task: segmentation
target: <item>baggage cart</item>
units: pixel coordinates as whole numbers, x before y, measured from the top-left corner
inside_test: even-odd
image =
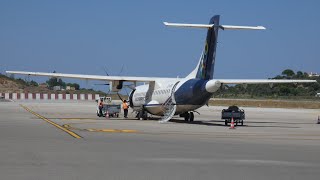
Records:
[[[119,117],[119,116],[121,109],[121,105],[119,104],[120,105],[112,104],[104,104],[102,110],[102,114],[99,113],[100,109],[99,111],[99,105],[97,108],[97,112],[96,110],[97,116],[102,117],[102,116],[105,117],[108,111],[109,117]]]
[[[243,109],[239,109],[239,107],[235,106],[229,106],[228,109],[223,109],[221,113],[221,119],[223,119],[225,120],[225,124],[227,127],[229,122],[230,124],[233,117],[235,125],[238,125],[238,122],[242,127],[243,125],[243,121],[245,118],[245,111]]]

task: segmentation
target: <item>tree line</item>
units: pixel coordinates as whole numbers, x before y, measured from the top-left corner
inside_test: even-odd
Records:
[[[81,89],[80,88],[80,85],[76,83],[65,83],[62,79],[58,79],[58,78],[53,77],[51,78],[47,81],[46,82],[49,88],[51,89],[55,86],[60,86],[64,88],[65,90],[66,86],[74,87],[76,91],[77,90]]]
[[[76,83],[66,83],[61,79],[55,78],[57,77],[53,77],[46,81],[46,83],[49,89],[53,89],[54,86],[60,86],[64,88],[65,90],[66,86],[74,87],[76,91],[77,90],[80,90],[80,85]],[[12,73],[9,77],[4,75],[3,76],[0,72],[0,77],[11,80],[23,86],[35,86],[36,88],[40,84],[33,80],[30,81],[26,79],[18,78],[16,79]],[[54,72],[55,74],[55,71]]]
[[[287,69],[282,71],[281,75],[277,75],[277,76],[273,78],[268,79],[294,79],[317,80],[317,83],[301,83],[293,84],[295,83],[285,84],[274,84],[271,88],[269,84],[260,84],[240,85],[230,86],[226,85],[221,88],[215,93],[214,92],[214,97],[223,98],[264,98],[297,98],[301,97],[308,98],[315,97],[316,93],[320,91],[320,77],[309,77],[308,73],[300,71],[295,72],[291,69]]]

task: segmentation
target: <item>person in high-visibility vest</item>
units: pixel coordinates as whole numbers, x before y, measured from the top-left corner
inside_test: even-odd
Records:
[[[129,107],[126,100],[124,100],[122,105],[124,112],[124,118],[129,118],[127,117],[128,113],[128,109]]]
[[[104,115],[102,113],[103,105],[103,99],[101,98],[99,102],[99,113],[100,117]]]

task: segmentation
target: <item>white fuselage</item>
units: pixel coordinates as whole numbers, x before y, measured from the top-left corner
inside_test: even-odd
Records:
[[[137,86],[135,90],[131,92],[129,99],[131,107],[135,110],[140,111],[138,110],[145,109],[150,113],[154,115],[163,115],[164,111],[163,104],[173,95],[174,97],[175,92],[183,85],[185,85],[189,78],[185,78],[179,79],[174,80],[170,79],[167,80],[157,81],[153,84],[148,84]],[[179,114],[197,109],[202,106],[206,102],[203,102],[199,104],[180,104],[182,103],[176,105],[176,113],[174,114]],[[183,99],[185,96],[181,96],[179,100]],[[192,86],[188,87],[188,89],[192,89]],[[189,96],[184,98],[190,98]]]

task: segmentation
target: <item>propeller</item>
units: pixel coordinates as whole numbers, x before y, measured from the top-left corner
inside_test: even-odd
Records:
[[[117,93],[117,94],[120,100],[123,102],[123,100],[118,92]]]
[[[118,72],[118,76],[120,76],[124,69],[124,64],[123,64],[121,69],[119,73]]]
[[[101,84],[93,84],[96,85],[111,85],[108,83],[103,83]]]
[[[106,75],[109,76],[108,72],[107,71],[108,69],[106,67],[103,69]]]
[[[126,87],[132,90],[135,90],[135,84],[130,84],[128,85],[123,85],[123,87]],[[123,72],[125,68],[124,64],[123,64],[119,73],[118,74],[119,77]],[[104,67],[103,70],[107,76],[110,76],[108,72],[108,71],[107,67]],[[110,85],[110,83],[101,83],[99,84],[93,84],[96,85]],[[123,101],[123,99],[120,95],[118,91],[117,93],[116,93],[121,101]],[[129,94],[126,88],[122,88],[126,91],[127,96],[129,96]],[[109,92],[108,90],[107,95],[112,93],[112,91],[111,93],[109,88]]]
[[[130,84],[128,85],[124,85],[124,87],[126,87],[132,90],[133,90],[137,89],[135,88],[135,84]]]
[[[108,77],[109,75],[107,71],[109,70],[105,67],[104,69],[103,67],[103,70]],[[99,83],[97,84],[93,84],[96,85],[111,85],[108,83]],[[101,68],[102,68],[102,67],[101,66]]]

